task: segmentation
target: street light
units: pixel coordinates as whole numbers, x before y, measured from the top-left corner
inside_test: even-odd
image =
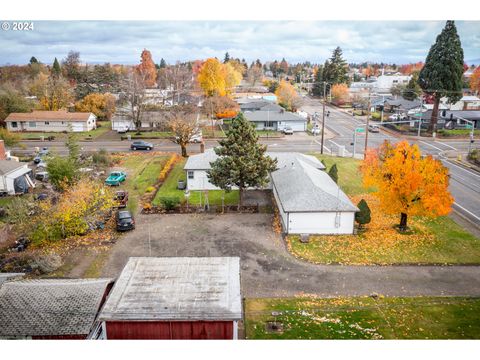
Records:
[[[328,83],[329,87],[331,84],[324,81],[323,83],[324,85],[323,98],[323,104],[322,123],[321,142],[321,154],[323,154],[324,142],[325,121],[325,117],[326,97],[326,87]],[[330,113],[330,111],[329,110],[327,116],[328,117]]]

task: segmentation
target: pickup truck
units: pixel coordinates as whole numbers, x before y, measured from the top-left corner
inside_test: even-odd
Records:
[[[126,173],[122,171],[113,171],[115,172],[111,172],[105,182],[106,185],[115,186],[119,186],[122,181],[123,183],[126,179]]]

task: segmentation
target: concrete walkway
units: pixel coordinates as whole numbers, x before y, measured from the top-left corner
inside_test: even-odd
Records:
[[[218,215],[196,214],[175,214],[171,215],[138,215],[137,220],[137,229],[122,236],[112,250],[103,271],[102,276],[117,276],[130,256],[241,256],[241,272],[242,292],[244,297],[289,297],[302,294],[314,294],[325,297],[344,295],[368,295],[375,293],[391,296],[480,296],[480,266],[352,266],[316,265],[300,261],[288,253],[281,238],[272,232],[271,214],[230,214]]]

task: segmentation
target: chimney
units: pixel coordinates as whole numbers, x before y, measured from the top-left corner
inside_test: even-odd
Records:
[[[205,152],[205,144],[203,140],[200,144],[200,152],[203,153]]]
[[[0,160],[6,160],[6,150],[4,144],[4,140],[0,140]]]

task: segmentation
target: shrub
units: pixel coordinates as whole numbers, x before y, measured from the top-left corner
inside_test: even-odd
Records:
[[[151,186],[147,187],[145,191],[147,192],[145,193],[150,193],[154,191],[155,189],[155,187],[154,186]]]
[[[328,170],[328,174],[332,179],[336,184],[338,181],[338,170],[336,164],[337,163],[333,164],[329,171]]]
[[[163,182],[166,178],[168,174],[173,167],[175,163],[177,163],[180,159],[180,158],[177,154],[173,154],[169,159],[161,171],[159,176],[159,180]]]
[[[372,112],[371,114],[371,118],[374,120],[381,120],[381,113],[377,112]]]
[[[367,203],[364,199],[361,199],[359,203],[357,205],[360,211],[356,213],[355,214],[355,220],[359,225],[360,230],[364,225],[370,223],[371,219],[371,211]]]
[[[73,159],[67,157],[53,156],[47,160],[47,171],[49,175],[49,179],[52,184],[56,188],[62,190],[69,186],[73,184],[78,176],[77,167]]]
[[[172,210],[180,203],[180,199],[177,197],[163,197],[159,199],[162,206],[165,210]]]
[[[4,140],[5,146],[9,147],[17,145],[18,143],[21,139],[19,135],[15,133],[9,132],[7,129],[0,127],[0,140]]]
[[[107,166],[110,166],[112,161],[110,155],[107,150],[103,149],[101,149],[98,151],[93,153],[92,158],[93,163],[95,164]]]

